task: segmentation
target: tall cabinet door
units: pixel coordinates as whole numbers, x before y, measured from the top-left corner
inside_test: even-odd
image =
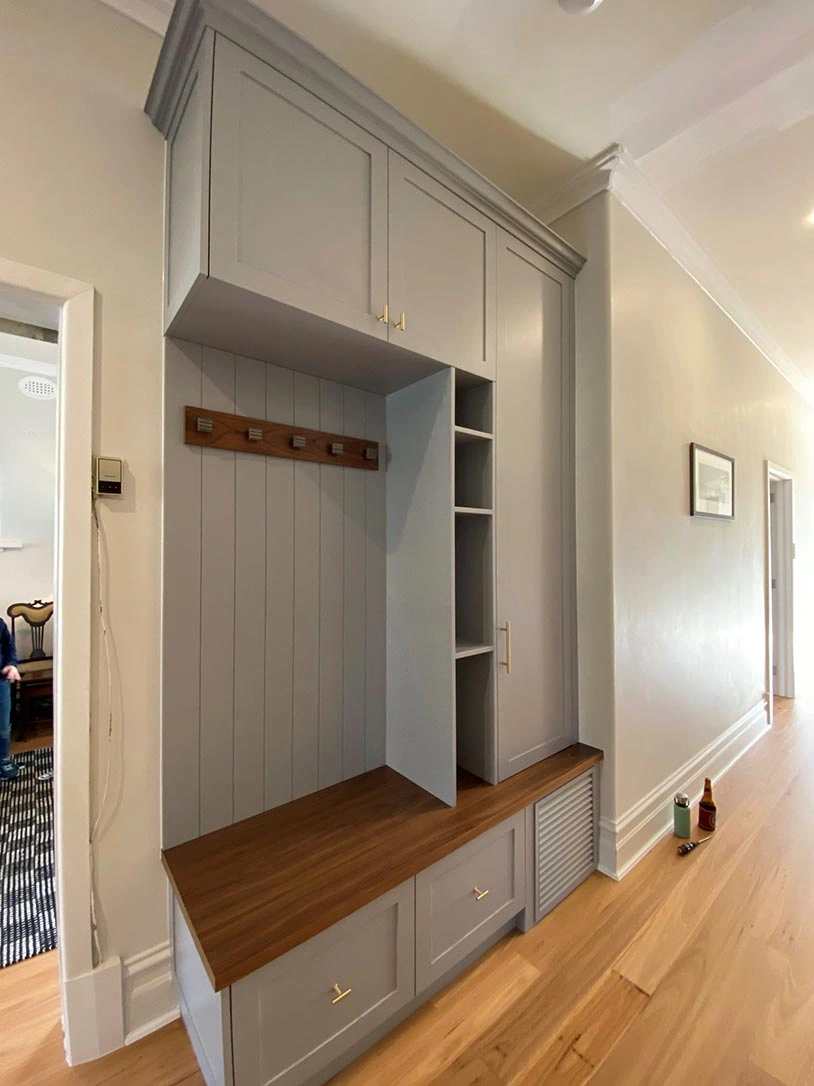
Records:
[[[575,737],[574,656],[571,646],[574,609],[573,574],[573,407],[572,384],[573,281],[535,252],[501,231],[498,255],[498,341],[496,403],[496,566],[498,633],[498,755],[501,780],[571,744]]]
[[[383,339],[387,337],[387,324],[380,320],[387,297],[387,148],[380,141],[270,66],[219,35],[215,43],[214,89],[212,123],[210,276]]]
[[[427,174],[391,151],[389,157],[390,341],[422,355],[488,378],[494,378],[495,352],[495,276],[496,230],[494,223]]]

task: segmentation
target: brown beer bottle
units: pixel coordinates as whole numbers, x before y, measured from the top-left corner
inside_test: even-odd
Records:
[[[698,826],[700,830],[708,832],[714,831],[716,827],[717,812],[717,808],[713,798],[711,778],[705,778],[705,786],[703,795],[699,803],[698,820]]]

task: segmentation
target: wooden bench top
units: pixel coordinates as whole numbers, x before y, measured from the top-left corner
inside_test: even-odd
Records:
[[[215,991],[222,990],[324,930],[590,768],[603,758],[600,750],[577,743],[493,787],[462,771],[459,776],[457,807],[449,807],[388,767],[381,767],[331,787],[162,852],[165,868]]]

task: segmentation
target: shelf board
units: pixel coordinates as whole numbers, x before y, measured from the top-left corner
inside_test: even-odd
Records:
[[[455,655],[456,659],[460,659],[483,654],[491,653],[495,650],[493,646],[464,640],[456,640],[456,650]]]
[[[454,511],[456,515],[474,515],[489,516],[493,515],[493,510],[490,508],[484,508],[465,506],[455,506]]]
[[[454,427],[456,444],[464,443],[474,441],[493,441],[493,435],[486,432],[457,425]]]

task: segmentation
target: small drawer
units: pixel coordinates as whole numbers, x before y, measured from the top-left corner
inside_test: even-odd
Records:
[[[525,872],[524,851],[525,825],[524,812],[511,818],[416,876],[416,988],[418,993],[439,978],[524,908]]]
[[[235,1086],[267,1086],[272,1083],[296,1086],[307,1081],[414,997],[414,880],[409,881],[231,987]]]

